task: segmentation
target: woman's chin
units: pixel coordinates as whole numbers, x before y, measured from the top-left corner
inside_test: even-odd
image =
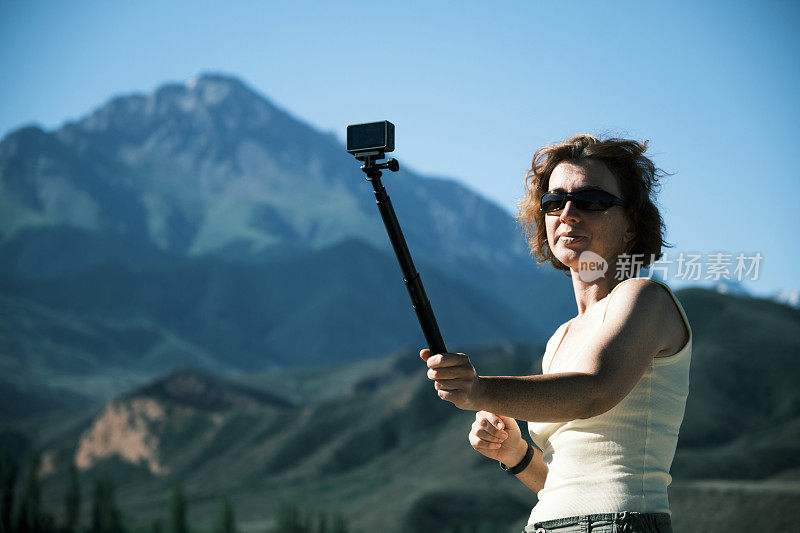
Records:
[[[557,252],[556,256],[562,263],[567,264],[567,262],[573,261],[577,264],[580,254],[589,249],[580,243],[567,246],[560,246]]]
[[[565,254],[560,255],[562,256],[557,256],[558,260],[565,266],[574,271],[578,270],[579,262],[579,254],[571,255]]]

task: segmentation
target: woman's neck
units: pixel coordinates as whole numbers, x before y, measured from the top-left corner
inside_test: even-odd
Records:
[[[572,271],[572,277],[573,287],[576,299],[576,303],[578,308],[578,317],[582,317],[591,306],[607,297],[616,286],[623,281],[612,277],[602,277],[587,283],[581,279],[577,272]]]

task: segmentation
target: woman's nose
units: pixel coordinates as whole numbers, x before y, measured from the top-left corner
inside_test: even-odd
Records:
[[[568,200],[562,210],[560,217],[559,217],[562,222],[568,220],[575,220],[579,217],[577,214],[578,210],[573,204],[572,200]]]

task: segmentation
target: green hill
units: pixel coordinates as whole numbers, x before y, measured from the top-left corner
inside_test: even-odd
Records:
[[[690,392],[677,455],[673,467],[674,476],[700,478],[705,477],[747,479],[763,479],[800,466],[800,390],[797,386],[800,366],[800,310],[763,299],[723,295],[712,291],[692,289],[678,292],[693,329],[694,337]]]

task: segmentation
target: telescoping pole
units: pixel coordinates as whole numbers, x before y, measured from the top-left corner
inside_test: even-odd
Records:
[[[430,303],[428,299],[419,274],[416,270],[389,197],[380,180],[380,172],[372,174],[368,173],[368,178],[372,183],[374,192],[379,210],[402,271],[404,280],[427,344],[432,354],[448,353]]]

